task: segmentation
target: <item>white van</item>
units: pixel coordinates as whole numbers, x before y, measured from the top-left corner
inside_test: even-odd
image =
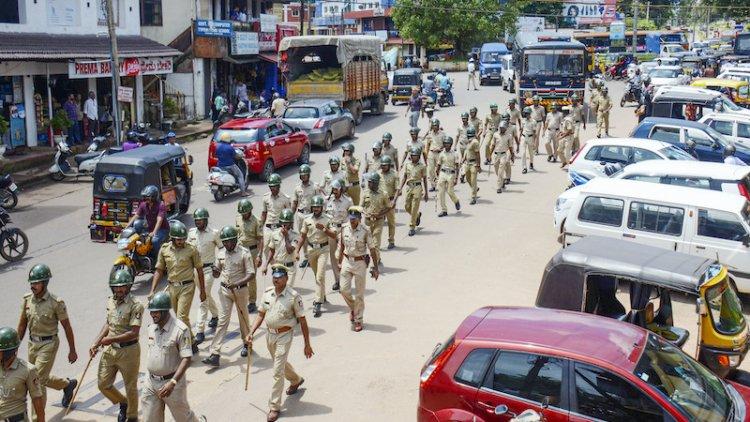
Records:
[[[734,276],[739,292],[750,293],[750,204],[745,197],[728,193],[630,180],[597,178],[582,186],[581,193],[573,200],[567,217],[561,225],[560,240],[564,247],[587,235],[595,235],[626,240],[714,259],[727,266]]]

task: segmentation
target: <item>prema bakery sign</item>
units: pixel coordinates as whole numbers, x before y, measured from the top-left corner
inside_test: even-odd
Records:
[[[155,74],[167,74],[173,72],[173,63],[172,58],[128,58],[121,61],[120,66],[120,76],[154,75]],[[69,78],[89,78],[108,77],[112,74],[110,61],[107,60],[103,61],[79,61],[69,62]]]

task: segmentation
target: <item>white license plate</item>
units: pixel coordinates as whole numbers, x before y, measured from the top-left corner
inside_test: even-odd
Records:
[[[18,188],[16,184],[15,183],[11,183],[10,187],[9,185],[9,190],[13,192],[15,192]]]
[[[549,85],[558,86],[562,85],[562,82],[560,81],[549,81],[551,82],[546,82],[545,85]]]
[[[500,76],[498,75],[492,75],[491,74],[490,79],[500,79]]]

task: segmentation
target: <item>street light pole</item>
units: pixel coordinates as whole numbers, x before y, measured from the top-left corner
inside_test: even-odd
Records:
[[[638,4],[638,0],[633,0],[633,25],[631,41],[632,41],[632,50],[634,56],[637,52],[637,26]]]
[[[121,126],[119,103],[117,99],[117,93],[120,85],[119,60],[117,45],[116,29],[115,25],[112,0],[106,0],[107,23],[110,41],[111,64],[112,78],[112,94],[111,98],[112,106],[112,113],[115,130],[114,136],[116,145],[120,146]]]

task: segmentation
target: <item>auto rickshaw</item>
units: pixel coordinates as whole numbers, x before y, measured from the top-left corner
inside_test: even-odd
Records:
[[[536,306],[597,314],[644,327],[682,347],[689,337],[689,332],[674,325],[672,298],[693,298],[698,321],[695,358],[722,378],[732,377],[748,351],[748,329],[732,277],[725,267],[713,260],[622,240],[593,236],[587,236],[557,253],[546,266],[536,300]]]
[[[399,102],[408,102],[411,97],[412,89],[416,88],[417,90],[421,92],[422,84],[422,70],[419,68],[406,68],[394,70],[391,91],[391,104],[394,105]]]
[[[693,77],[700,74],[700,69],[705,63],[705,58],[697,56],[687,56],[682,58],[681,62],[681,66],[684,74]]]
[[[750,92],[749,83],[744,80],[709,78],[700,78],[693,81],[690,86],[709,89],[721,92],[725,94],[736,104],[746,108],[750,107]]]
[[[101,242],[114,241],[125,227],[141,201],[141,190],[148,185],[155,185],[160,189],[162,200],[167,208],[168,218],[174,218],[187,211],[190,203],[193,174],[190,168],[191,160],[185,153],[184,149],[178,145],[149,145],[105,157],[98,163],[94,173],[93,192],[93,204],[89,227],[91,240]]]

